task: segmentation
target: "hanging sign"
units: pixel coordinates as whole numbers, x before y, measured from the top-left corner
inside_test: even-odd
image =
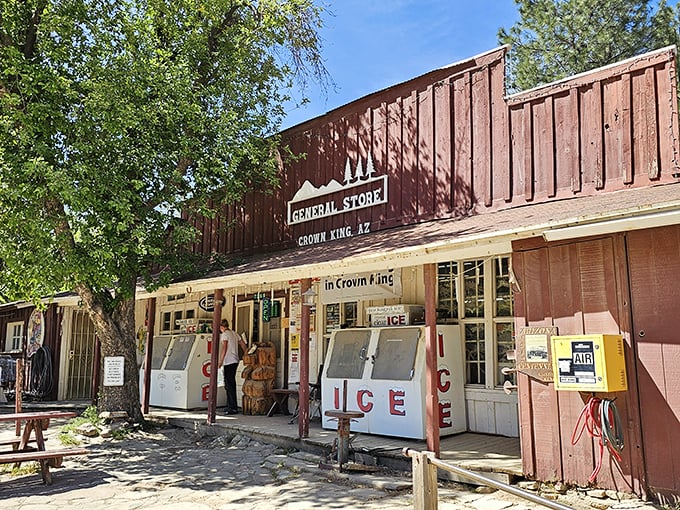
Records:
[[[200,299],[199,304],[200,308],[207,312],[214,312],[214,304],[215,306],[214,298],[214,294],[210,294]],[[223,297],[222,302],[223,307],[226,301]]]
[[[270,322],[272,315],[272,303],[271,299],[267,297],[263,297],[261,304],[262,322],[266,323]]]
[[[358,273],[327,278],[321,280],[319,286],[321,303],[325,304],[361,300],[383,299],[398,298],[402,296],[401,269],[391,269],[383,271],[377,271],[370,273]]]
[[[45,331],[44,324],[44,316],[42,312],[36,308],[31,314],[28,321],[27,355],[29,358],[43,345]]]

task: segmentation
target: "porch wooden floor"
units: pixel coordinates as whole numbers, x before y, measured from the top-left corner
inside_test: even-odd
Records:
[[[441,437],[440,442],[441,459],[466,469],[480,472],[503,473],[516,477],[522,477],[522,469],[519,439],[475,433],[464,433],[456,435]],[[271,440],[276,444],[295,444],[301,449],[328,451],[336,438],[337,430],[323,429],[319,420],[310,422],[309,437],[300,441],[297,421],[289,424],[291,417],[277,414],[271,417],[262,416],[236,415],[225,416],[219,413],[213,428],[249,433]],[[352,433],[350,440],[352,450],[376,457],[403,461],[407,460],[402,454],[403,448],[427,450],[426,441],[358,433]],[[198,430],[207,425],[207,410],[186,411],[151,407],[149,417],[167,419],[171,424],[194,430]]]

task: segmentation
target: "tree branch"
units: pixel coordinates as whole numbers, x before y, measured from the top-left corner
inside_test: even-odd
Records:
[[[47,6],[47,0],[40,0],[37,4],[26,31],[26,40],[22,48],[22,51],[26,59],[32,58],[35,50],[38,29],[42,15]]]

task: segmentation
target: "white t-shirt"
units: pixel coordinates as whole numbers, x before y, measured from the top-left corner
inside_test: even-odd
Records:
[[[225,332],[221,333],[220,338],[222,344],[227,343],[226,349],[226,353],[223,362],[223,366],[236,363],[240,361],[238,349],[239,347],[239,342],[240,338],[237,333],[232,330],[226,330]]]

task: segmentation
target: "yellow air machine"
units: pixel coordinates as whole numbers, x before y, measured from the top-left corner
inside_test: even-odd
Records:
[[[627,390],[627,382],[623,339],[621,335],[591,334],[589,335],[555,336],[551,337],[552,357],[555,389],[588,392],[615,392]]]

